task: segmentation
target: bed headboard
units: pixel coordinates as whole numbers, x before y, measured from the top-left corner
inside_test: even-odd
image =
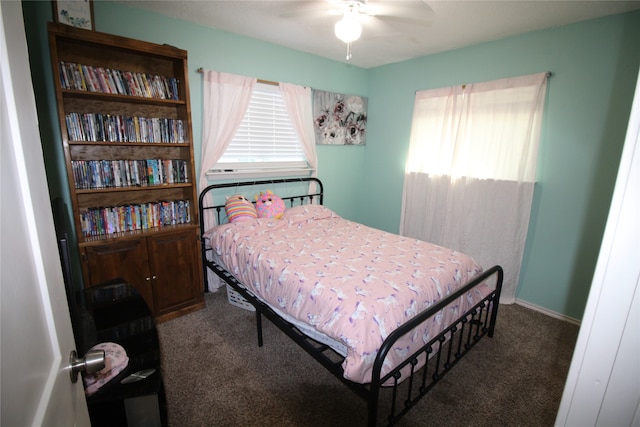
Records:
[[[271,190],[283,200],[288,207],[312,203],[323,204],[323,184],[318,178],[310,177],[303,178],[285,178],[268,180],[233,182],[214,184],[208,186],[199,194],[199,214],[200,228],[204,233],[205,227],[205,214],[214,213],[217,225],[227,222],[225,207],[226,197],[235,194],[243,194],[248,199],[253,201],[255,195],[262,191]],[[310,191],[312,187],[308,184],[315,184],[315,188]]]

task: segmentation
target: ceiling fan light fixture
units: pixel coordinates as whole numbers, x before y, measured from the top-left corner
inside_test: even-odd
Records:
[[[346,12],[341,20],[337,21],[335,25],[335,34],[337,38],[346,43],[350,43],[359,39],[361,35],[362,31],[362,26],[358,20],[357,13],[352,13]]]

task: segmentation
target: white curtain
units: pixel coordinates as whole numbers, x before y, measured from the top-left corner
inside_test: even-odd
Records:
[[[224,153],[230,143],[242,120],[247,109],[257,78],[236,75],[206,70],[203,73],[204,77],[203,92],[203,127],[200,174],[199,179],[199,189],[200,193],[208,184],[206,174],[208,170],[212,168]],[[221,286],[221,282],[215,274],[208,270],[209,291],[213,291]],[[212,212],[204,218],[205,230],[215,225],[215,218]]]
[[[291,121],[299,139],[302,143],[304,154],[310,167],[313,169],[312,176],[317,176],[317,158],[313,120],[312,103],[312,93],[311,88],[296,85],[288,83],[280,83],[279,85],[285,105],[289,113]],[[315,183],[311,183],[309,190],[311,192],[315,191]]]
[[[405,174],[400,231],[404,235],[428,241],[469,254],[485,267],[500,264],[505,271],[501,303],[514,303],[527,232],[535,180],[536,163],[546,88],[547,73],[426,91],[416,92],[409,154]]]

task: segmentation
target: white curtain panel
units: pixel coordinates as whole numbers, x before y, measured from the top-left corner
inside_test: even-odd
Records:
[[[214,71],[204,70],[203,75],[204,80],[203,89],[203,128],[199,185],[200,193],[208,184],[206,173],[214,166],[224,153],[230,143],[242,120],[247,109],[257,78],[241,76]],[[207,270],[209,287],[210,292],[216,290],[223,284],[212,271]],[[216,225],[215,213],[211,212],[204,219],[205,230]]]
[[[291,121],[302,144],[303,148],[304,154],[310,167],[313,169],[312,176],[317,176],[317,167],[318,163],[316,149],[312,107],[312,92],[311,88],[287,83],[280,83],[279,85],[285,105],[289,113]],[[309,192],[314,192],[316,187],[315,183],[310,183]]]
[[[536,163],[546,88],[547,72],[532,75],[454,87],[416,92],[409,154],[405,174],[400,230],[401,234],[428,241],[466,253],[474,257],[485,268],[499,263],[505,271],[501,303],[514,303],[528,226],[535,180]]]

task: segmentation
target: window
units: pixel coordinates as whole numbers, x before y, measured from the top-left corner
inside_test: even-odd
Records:
[[[531,123],[537,120],[535,107],[540,94],[540,85],[494,87],[489,83],[474,84],[483,88],[477,89],[457,87],[431,90],[417,93],[413,116],[411,150],[407,163],[407,172],[427,173],[434,176],[469,177],[488,179],[519,180],[525,177],[530,181],[534,181],[537,147],[537,133],[532,134]]]
[[[225,152],[209,174],[221,176],[248,177],[270,175],[275,176],[298,175],[302,172],[310,171],[301,143],[291,121],[278,86],[271,84],[257,83],[253,90],[250,102],[241,124]]]

